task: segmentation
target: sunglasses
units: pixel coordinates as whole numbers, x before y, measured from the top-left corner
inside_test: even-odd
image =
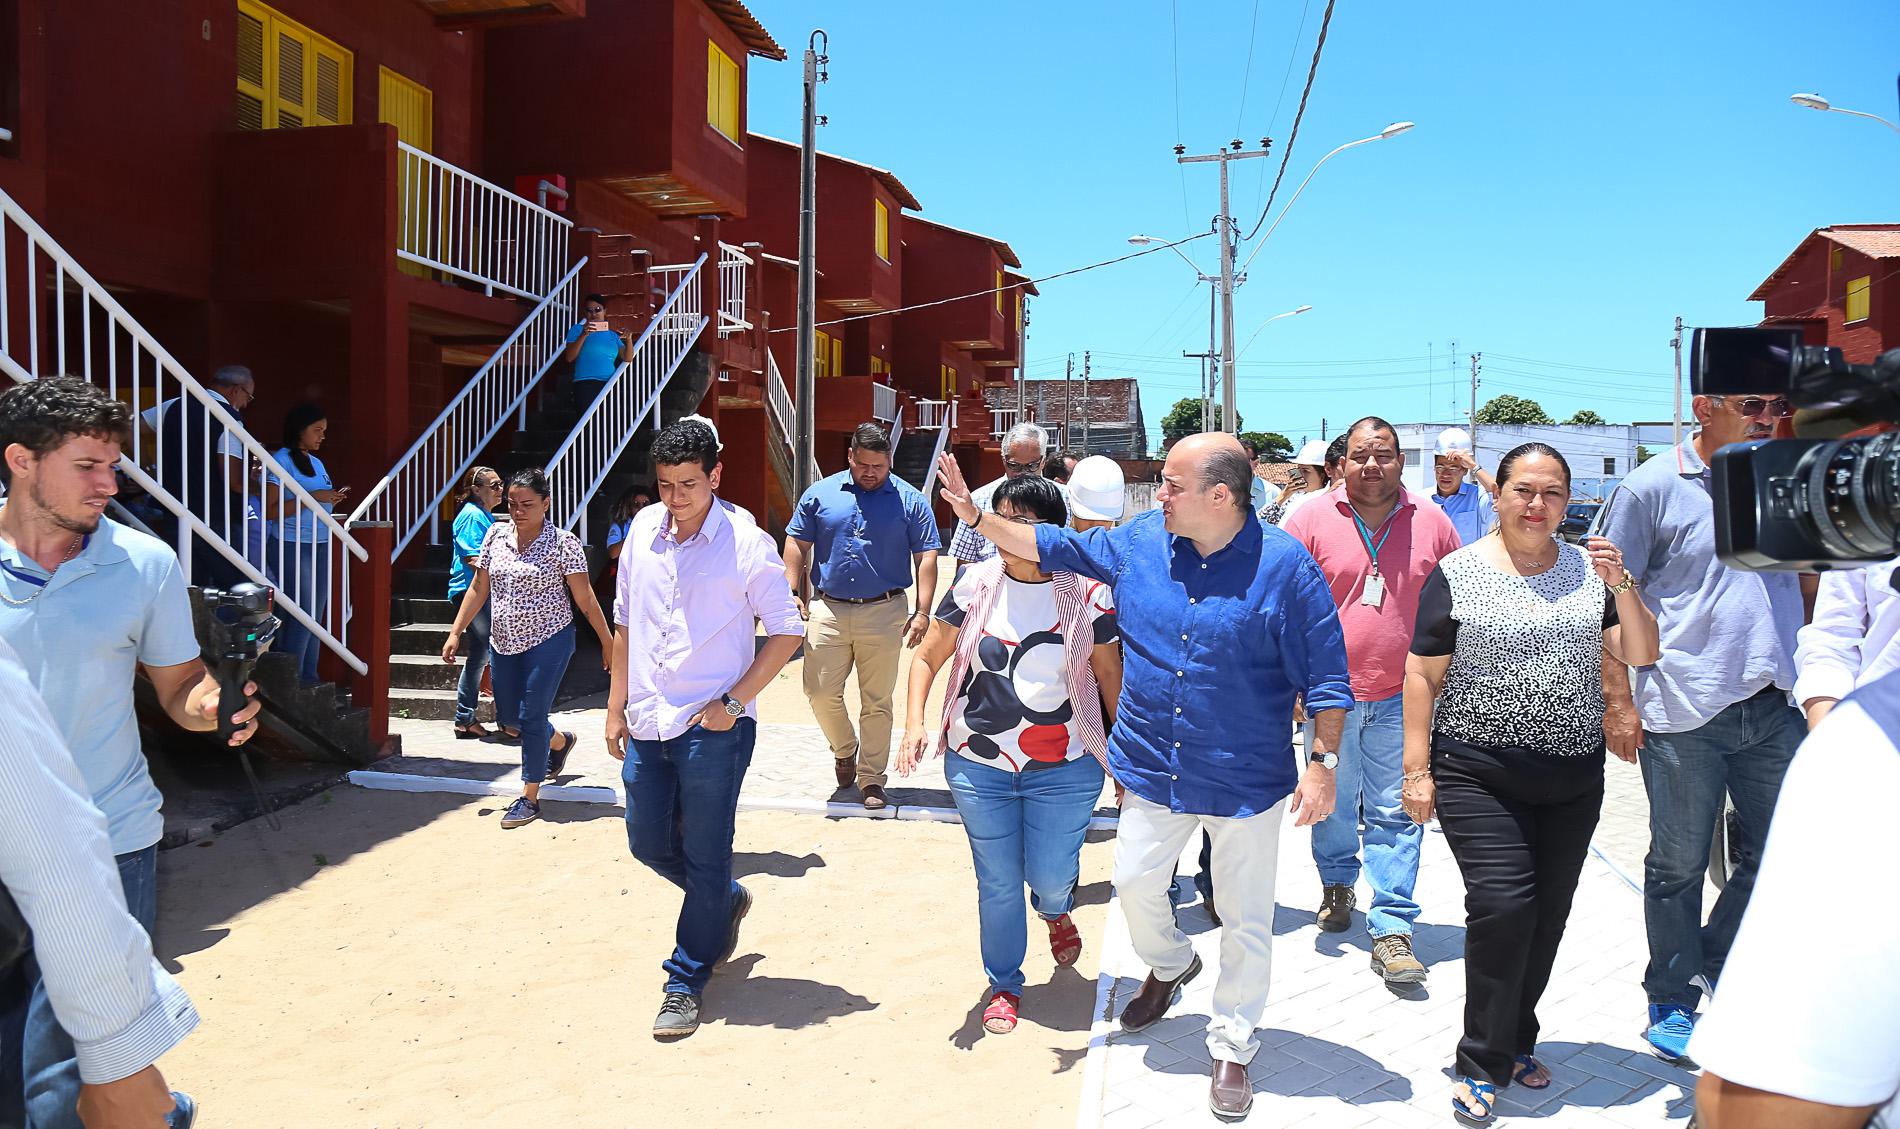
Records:
[[[1041,461],[1033,461],[1022,464],[1006,458],[1002,461],[1006,470],[1013,473],[1038,469],[1041,465]]]
[[[1784,418],[1794,414],[1796,407],[1788,398],[1780,397],[1769,399],[1758,397],[1735,398],[1731,397],[1717,397],[1717,399],[1734,404],[1739,412],[1746,417],[1756,417],[1766,411],[1778,418]]]

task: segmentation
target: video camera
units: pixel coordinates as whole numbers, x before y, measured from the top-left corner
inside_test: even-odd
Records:
[[[1729,567],[1748,570],[1820,571],[1846,563],[1870,563],[1900,556],[1900,431],[1854,437],[1771,439],[1726,445],[1710,463],[1717,555]],[[1845,411],[1859,424],[1900,424],[1900,348],[1886,352],[1872,365],[1847,365],[1839,348],[1806,345],[1799,327],[1696,329],[1690,378],[1694,395],[1785,395],[1798,408],[1812,412]]]
[[[232,718],[248,704],[245,687],[260,654],[267,649],[281,622],[272,614],[273,594],[271,588],[244,581],[227,590],[203,589],[200,596],[209,607],[211,644],[215,675],[219,684],[219,738],[227,743],[237,729]]]

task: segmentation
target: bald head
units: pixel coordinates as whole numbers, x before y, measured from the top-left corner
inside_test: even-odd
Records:
[[[1190,460],[1196,480],[1202,491],[1208,492],[1219,486],[1227,486],[1229,503],[1238,509],[1245,510],[1251,505],[1252,466],[1244,447],[1233,435],[1219,432],[1208,432],[1191,436],[1176,444],[1175,451],[1181,451]]]
[[[1224,545],[1247,515],[1251,500],[1251,468],[1241,444],[1232,436],[1222,433],[1202,433],[1179,440],[1170,450],[1162,471],[1163,482],[1157,493],[1168,531],[1201,542]]]

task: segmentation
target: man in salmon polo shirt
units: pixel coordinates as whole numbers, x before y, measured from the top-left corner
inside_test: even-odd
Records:
[[[1344,632],[1353,700],[1338,747],[1336,808],[1313,829],[1312,851],[1324,888],[1318,920],[1323,931],[1340,932],[1350,927],[1356,899],[1354,887],[1362,868],[1374,893],[1365,922],[1373,941],[1372,967],[1391,984],[1421,984],[1428,972],[1411,950],[1410,937],[1420,907],[1413,897],[1424,829],[1402,811],[1403,677],[1422,585],[1442,557],[1462,546],[1455,527],[1436,506],[1419,506],[1401,482],[1403,458],[1393,426],[1379,417],[1365,417],[1348,429],[1342,489],[1324,495],[1287,518],[1282,528],[1307,548],[1326,577]]]

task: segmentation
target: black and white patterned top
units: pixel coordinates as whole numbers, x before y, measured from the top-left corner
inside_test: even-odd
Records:
[[[1469,546],[1445,556],[1424,583],[1411,653],[1423,656],[1452,656],[1433,721],[1433,746],[1458,745],[1516,749],[1548,755],[1587,756],[1604,750],[1601,668],[1603,632],[1618,622],[1614,600],[1580,548],[1560,542],[1557,564],[1542,574],[1525,578],[1498,571]]]

